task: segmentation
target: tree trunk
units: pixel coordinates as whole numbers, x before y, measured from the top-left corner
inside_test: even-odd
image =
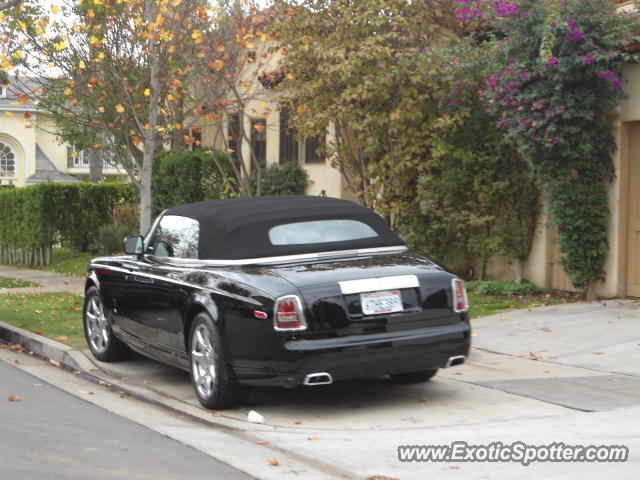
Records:
[[[98,183],[101,181],[103,173],[103,161],[102,154],[95,149],[91,149],[89,155],[89,183]]]
[[[518,283],[522,283],[523,281],[523,263],[521,259],[520,258],[516,258],[515,260],[514,258],[515,278],[515,282]]]
[[[151,181],[150,168],[143,166],[141,173],[141,180],[139,185],[140,201],[140,234],[145,236],[151,226],[151,205],[152,201],[151,192]],[[146,165],[147,161],[146,158],[148,154],[146,152],[144,162]]]
[[[485,280],[486,268],[488,262],[485,260],[481,260],[480,269],[480,275],[479,280]]]
[[[153,44],[153,40],[150,40],[150,75],[149,82],[151,93],[149,99],[149,113],[148,122],[149,128],[145,130],[144,137],[144,148],[140,178],[139,188],[140,196],[140,233],[144,235],[148,232],[151,226],[151,216],[152,196],[151,185],[153,160],[157,144],[158,133],[157,126],[159,108],[160,76],[160,60],[159,55]],[[149,3],[147,6],[147,15],[150,21],[152,20],[152,7]]]
[[[596,281],[594,281],[587,287],[585,295],[586,295],[586,300],[589,301],[594,301],[598,299],[596,292]]]

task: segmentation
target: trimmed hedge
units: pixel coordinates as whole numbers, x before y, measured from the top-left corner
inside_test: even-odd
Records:
[[[493,281],[476,280],[464,282],[468,291],[484,295],[528,295],[545,293],[547,290],[529,282],[523,282],[519,283],[512,281]]]
[[[261,195],[304,195],[310,182],[308,173],[296,162],[288,162],[282,165],[272,164],[263,171]]]
[[[51,263],[51,247],[57,244],[79,250],[87,250],[90,244],[94,241],[100,226],[111,223],[114,208],[119,204],[125,202],[129,203],[137,201],[137,192],[134,185],[125,185],[118,183],[106,183],[96,184],[88,183],[66,184],[44,183],[23,188],[5,189],[0,190],[0,262],[7,264],[21,263],[35,265],[43,265]]]
[[[223,169],[228,178],[235,178],[228,155],[220,151],[210,152],[203,149],[194,150],[161,151],[155,156],[152,177],[152,208],[154,217],[165,209],[183,204],[205,200],[227,198],[231,193],[227,184],[223,181],[218,165]]]

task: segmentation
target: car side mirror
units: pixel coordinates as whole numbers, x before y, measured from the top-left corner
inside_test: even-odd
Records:
[[[141,255],[143,252],[143,237],[139,235],[134,236],[129,236],[124,238],[123,245],[123,249],[126,254],[135,255]]]

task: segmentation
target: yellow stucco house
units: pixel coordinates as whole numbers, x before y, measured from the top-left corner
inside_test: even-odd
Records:
[[[29,81],[20,79],[20,87],[14,87],[10,84],[3,86],[0,92],[0,185],[13,185],[19,187],[47,181],[67,183],[76,182],[86,179],[89,173],[88,157],[81,152],[73,153],[71,148],[56,137],[50,117],[33,103],[19,94]],[[105,177],[114,177],[121,173],[115,166],[105,162],[103,173]],[[38,87],[33,83],[33,89]]]

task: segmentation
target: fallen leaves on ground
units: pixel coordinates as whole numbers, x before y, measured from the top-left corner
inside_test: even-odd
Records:
[[[397,478],[384,475],[374,475],[367,477],[367,480],[400,480]]]
[[[61,363],[58,361],[51,359],[50,358],[49,363],[50,363],[54,366],[59,367],[61,366]]]
[[[311,441],[316,440],[319,438],[315,435],[312,435],[306,438]]]
[[[279,463],[277,459],[273,458],[268,461],[269,465],[274,466],[279,466]]]
[[[255,442],[260,445],[265,445],[269,444],[269,442],[265,440],[262,440]]]
[[[591,352],[595,355],[602,355],[606,352]]]
[[[9,401],[12,402],[21,402],[22,399],[19,397],[15,395],[10,395],[8,398]]]

